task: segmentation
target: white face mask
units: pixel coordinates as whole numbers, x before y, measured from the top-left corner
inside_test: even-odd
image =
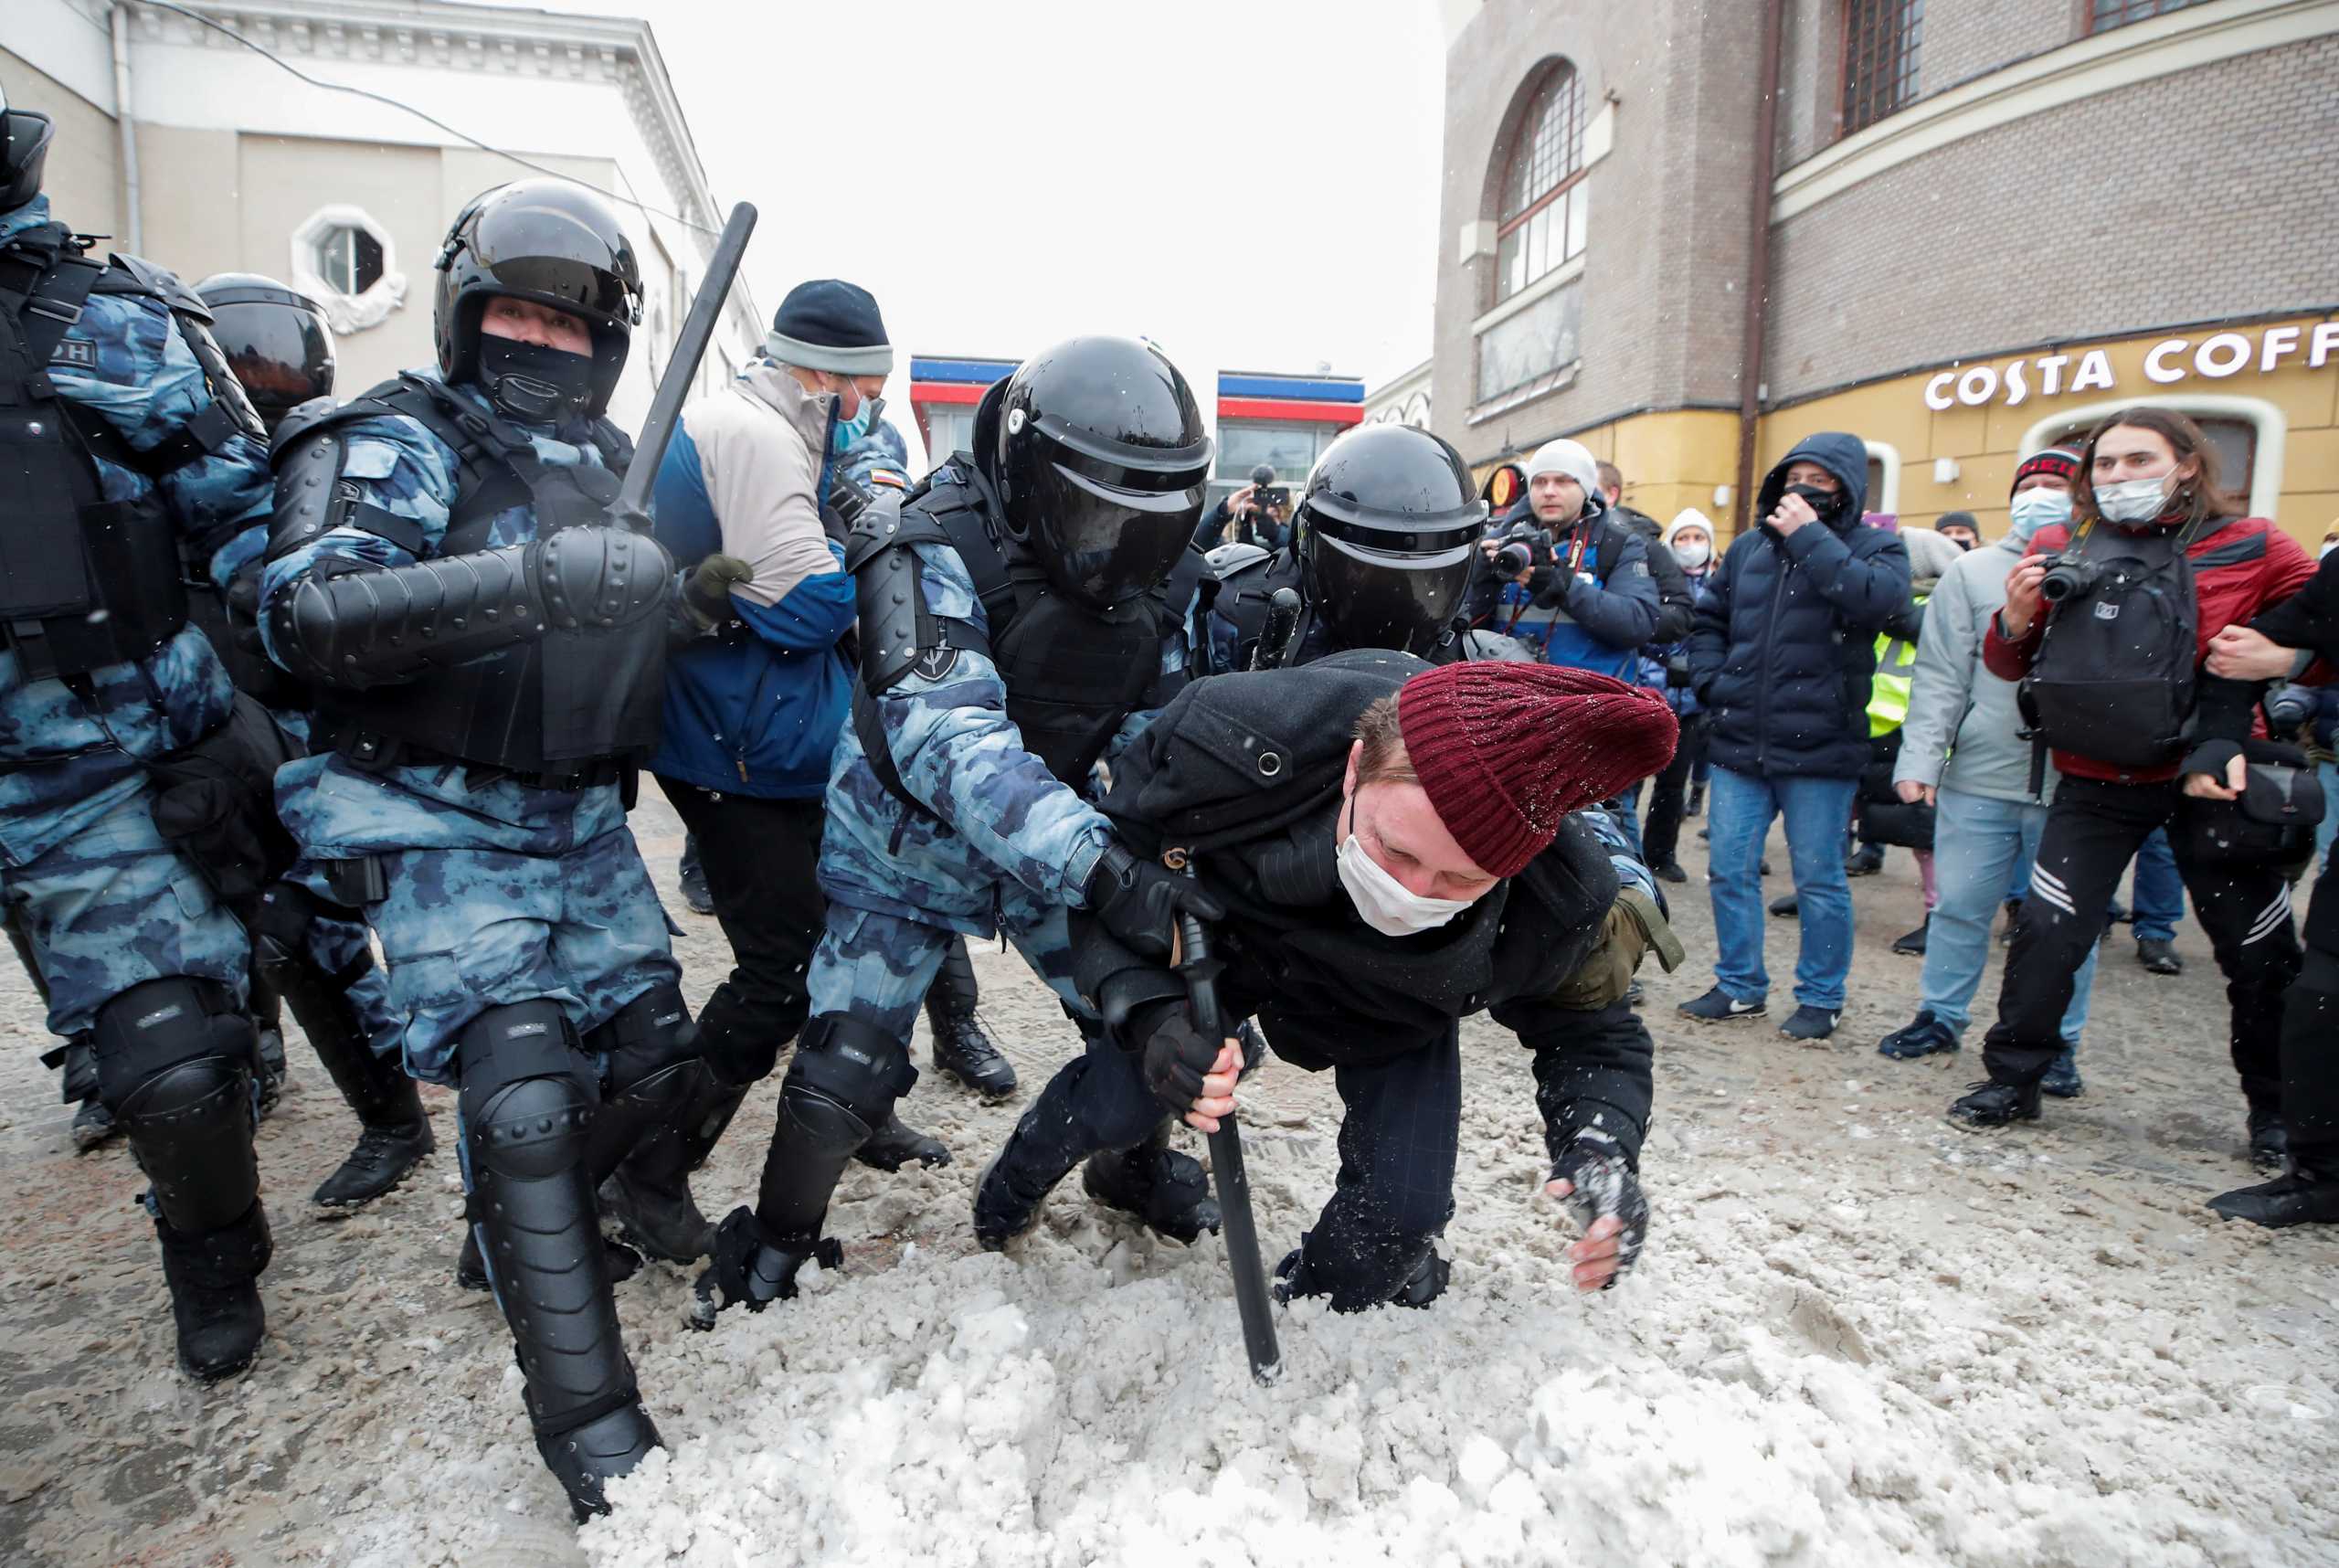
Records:
[[[2144,523],[2157,519],[2165,509],[2171,479],[2164,476],[2120,482],[2094,487],[2098,514],[2109,522],[2119,524]]]
[[[1685,569],[1694,569],[1703,567],[1711,557],[1711,546],[1704,541],[1678,543],[1670,547],[1678,563]]]
[[[1413,895],[1367,853],[1353,832],[1341,842],[1337,857],[1338,874],[1360,916],[1374,930],[1391,938],[1401,938],[1442,927],[1468,908],[1475,900],[1445,900]]]
[[[2026,541],[2043,527],[2069,524],[2073,512],[2072,498],[2069,493],[2040,486],[2016,494],[2010,501],[2011,527],[2016,539]]]

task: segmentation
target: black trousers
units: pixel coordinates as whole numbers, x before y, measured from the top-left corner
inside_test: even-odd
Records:
[[[1307,1270],[1313,1286],[1327,1292],[1334,1310],[1356,1310],[1392,1300],[1453,1213],[1461,1103],[1458,1028],[1449,1023],[1442,1040],[1367,1066],[1338,1066],[1333,1070],[1344,1113],[1338,1139],[1339,1162],[1335,1192],[1302,1244]]]
[[[710,791],[662,776],[659,785],[696,841],[715,916],[734,953],[735,967],[708,1000],[697,1021],[706,1056],[716,1073],[733,1086],[752,1084],[771,1073],[780,1050],[798,1035],[810,1014],[806,979],[810,956],[823,931],[826,905],[816,877],[826,810],[822,800],[778,800]]]
[[[1676,862],[1679,833],[1685,813],[1687,790],[1694,768],[1707,754],[1708,719],[1702,712],[1682,717],[1678,748],[1666,768],[1655,777],[1644,835],[1644,861],[1653,870]]]
[[[2059,1023],[2073,994],[2075,972],[2102,931],[2108,905],[2122,872],[2149,834],[2182,810],[2179,783],[2122,784],[2064,777],[2041,833],[2030,895],[2024,903],[2007,960],[1995,1022],[1985,1036],[1983,1059],[1993,1081],[2012,1084],[2036,1083],[2061,1050]],[[2277,868],[2238,867],[2196,857],[2183,832],[2171,832],[2178,869],[2228,985],[2230,1055],[2252,1109],[2270,1112],[2281,1108],[2281,1044],[2284,992],[2300,970],[2302,950],[2291,922],[2289,886]]]
[[[2329,1180],[2339,1180],[2339,943],[2331,939],[2339,934],[2339,874],[2326,868],[2316,882],[2306,927],[2308,943],[2299,978],[2286,995],[2281,1042],[2282,1107],[2294,1164]]]

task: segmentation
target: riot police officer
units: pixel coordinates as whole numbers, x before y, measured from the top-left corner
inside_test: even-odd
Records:
[[[317,1189],[313,1201],[325,1207],[355,1207],[393,1189],[431,1151],[435,1140],[418,1093],[398,1062],[399,1023],[390,1008],[386,980],[375,962],[364,923],[324,911],[300,884],[281,881],[265,894],[255,919],[253,1009],[264,1036],[278,1026],[276,999],[289,1002],[312,1048],[362,1126],[353,1152]],[[329,409],[336,361],[331,330],[315,301],[262,275],[229,272],[206,277],[195,289],[212,313],[214,338],[271,436],[298,408],[322,398],[319,415]],[[238,690],[264,703],[289,740],[305,750],[307,694],[262,654],[253,616],[267,528],[257,525],[222,552],[218,562],[238,602],[214,584],[207,563],[189,563],[190,606]]]
[[[293,876],[324,903],[361,908],[382,945],[410,1074],[458,1086],[471,1236],[516,1342],[535,1443],[580,1518],[607,1508],[603,1486],[660,1444],[622,1346],[593,1193],[622,1160],[683,1160],[674,1115],[696,1099],[704,1076],[661,910],[624,821],[621,779],[655,736],[672,568],[654,541],[608,523],[630,444],[603,416],[624,364],[642,291],[632,244],[603,201],[559,180],[531,178],[476,196],[457,217],[439,255],[434,367],[410,371],[278,438],[276,516],[261,586],[261,626],[270,657],[315,690],[314,750],[280,773],[278,802],[302,851]]]
[[[269,480],[259,427],[206,331],[206,307],[174,276],[135,257],[94,260],[38,192],[53,125],[46,115],[10,108],[0,94],[0,494],[6,497],[0,583],[0,895],[23,929],[48,999],[51,1031],[93,1047],[99,1100],[122,1129],[144,1174],[173,1304],[181,1368],[208,1382],[248,1367],[265,1327],[257,1282],[272,1249],[252,1145],[257,1034],[245,1010],[249,953],[244,931],[192,854],[178,853],[162,828],[190,842],[252,832],[265,814],[266,766],[247,754],[230,683],[206,639],[189,620],[180,563],[181,541],[217,544],[267,514]],[[217,766],[224,810],[199,821],[176,779]]]
[[[723,1306],[788,1298],[807,1258],[840,1256],[821,1227],[841,1169],[917,1077],[905,1044],[953,932],[987,937],[1000,927],[1072,1011],[1092,1020],[1072,988],[1065,906],[1090,906],[1110,926],[1165,954],[1173,913],[1193,896],[1180,877],[1130,855],[1083,795],[1093,768],[1184,683],[1202,560],[1189,546],[1201,507],[1212,447],[1186,380],[1156,348],[1127,339],[1095,336],[1071,339],[1029,359],[978,405],[972,453],[953,456],[894,515],[881,496],[859,515],[846,546],[858,595],[862,680],[836,755],[820,867],[830,908],[807,978],[812,1015],[788,1072],[756,1204],[726,1217],[699,1290],[702,1326]],[[1170,1234],[1191,1235],[1217,1218],[1198,1164],[1145,1135],[1091,1172],[1091,1192]]]

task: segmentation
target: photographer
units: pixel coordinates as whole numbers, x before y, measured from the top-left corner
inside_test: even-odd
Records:
[[[1634,531],[1610,519],[1592,454],[1577,442],[1560,439],[1540,448],[1526,467],[1527,494],[1479,546],[1487,568],[1471,592],[1474,620],[1480,602],[1491,603],[1505,579],[1527,590],[1534,607],[1551,615],[1541,642],[1547,662],[1630,680],[1637,668],[1639,648],[1656,634],[1661,607],[1646,543]]]
[[[2279,1050],[2288,1168],[2275,1181],[2221,1194],[2208,1205],[2222,1215],[2270,1227],[2339,1221],[2339,1059],[2330,1047],[2339,1033],[2339,883],[2325,860],[2313,895],[2304,929],[2306,953],[2297,980],[2285,997]],[[2314,577],[2296,597],[2255,618],[2248,627],[2228,625],[2210,641],[2207,668],[2211,675],[2232,680],[2287,682],[2302,674],[2311,658],[2339,664],[2339,552],[2325,551]],[[2278,687],[2268,693],[2265,709],[2277,730],[2308,721],[2331,688]],[[2231,726],[2224,737],[2228,750],[2239,747],[2242,726]]]
[[[1679,830],[1685,812],[1685,795],[1707,750],[1707,719],[1691,687],[1687,630],[1678,641],[1651,648],[1652,660],[1664,670],[1664,694],[1680,724],[1680,738],[1674,758],[1655,779],[1645,830],[1645,860],[1653,873],[1669,882],[1683,883],[1688,878],[1677,857]],[[1691,612],[1707,599],[1717,559],[1711,521],[1696,508],[1685,508],[1663,531],[1661,553],[1672,561],[1683,580]]]
[[[1710,885],[1719,948],[1715,988],[1680,1009],[1701,1022],[1762,1015],[1767,1004],[1759,880],[1762,846],[1773,817],[1784,815],[1801,926],[1795,1012],[1780,1029],[1789,1038],[1815,1041],[1831,1035],[1842,1012],[1854,932],[1842,846],[1858,780],[1869,759],[1868,706],[1876,659],[1875,635],[1910,605],[1910,559],[1896,534],[1861,524],[1868,453],[1859,438],[1829,431],[1801,441],[1764,479],[1753,510],[1761,524],[1733,542],[1697,616],[1690,649],[1692,691],[1711,715]]]
[[[1290,497],[1288,486],[1275,484],[1274,468],[1263,462],[1251,471],[1249,484],[1227,496],[1206,513],[1193,537],[1194,547],[1205,553],[1223,543],[1251,544],[1273,553],[1289,538]]]
[[[2171,821],[2180,871],[2229,987],[2233,1060],[2248,1103],[2250,1158],[2263,1169],[2279,1169],[2283,1140],[2278,1054],[2282,994],[2300,967],[2287,886],[2278,866],[2249,863],[2191,839],[2199,802],[2228,800],[2243,779],[2243,761],[2189,752],[2191,735],[2226,735],[2255,692],[2200,670],[2212,636],[2295,594],[2315,570],[2302,548],[2265,519],[2248,517],[2218,488],[2216,458],[2191,420],[2167,409],[2138,407],[2110,417],[2089,438],[2075,484],[2076,527],[2048,526],[2006,581],[2007,599],[1984,638],[1984,664],[2002,679],[2017,680],[2036,745],[2051,749],[2062,779],[2048,812],[1984,1055],[1989,1076],[1948,1112],[1957,1124],[1981,1129],[2038,1118],[2040,1080],[2059,1053],[2076,973],[2101,935],[2119,873],[2154,829]]]

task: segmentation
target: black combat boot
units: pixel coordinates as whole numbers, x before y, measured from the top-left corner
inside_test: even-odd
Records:
[[[2210,1200],[2207,1206],[2227,1220],[2243,1220],[2268,1228],[2282,1228],[2305,1224],[2339,1224],[2339,1178],[2297,1167],[2271,1182],[2229,1192]]]
[[[943,963],[925,1003],[932,1035],[933,1065],[987,1099],[997,1100],[1011,1096],[1017,1088],[1016,1072],[977,1020],[978,987],[964,937],[955,937],[947,946]]]
[[[1952,1104],[1947,1116],[1952,1122],[1969,1130],[1995,1128],[2019,1121],[2034,1121],[2039,1118],[2040,1088],[2037,1083],[2020,1086],[1984,1081],[1969,1086],[1969,1092]]]
[[[435,1138],[415,1084],[397,1062],[375,1053],[362,1033],[311,1030],[308,1034],[324,1067],[362,1124],[358,1142],[338,1168],[315,1191],[312,1201],[323,1207],[351,1209],[394,1191],[434,1150]]]
[[[973,1228],[979,1245],[995,1252],[1032,1227],[1050,1192],[1081,1157],[1068,1141],[1069,1121],[1045,1093],[1022,1117],[1008,1140],[978,1179],[973,1205]]]
[[[1105,1150],[1090,1156],[1085,1166],[1083,1184],[1088,1195],[1106,1206],[1133,1215],[1159,1235],[1191,1245],[1204,1232],[1218,1233],[1222,1217],[1201,1165],[1191,1157],[1169,1148],[1169,1122],[1165,1119],[1143,1143],[1124,1151]]]
[[[2288,1128],[2281,1112],[2275,1109],[2252,1107],[2248,1118],[2248,1148],[2249,1160],[2254,1169],[2268,1174],[2281,1173],[2288,1166],[2289,1145]]]
[[[690,1263],[712,1251],[715,1229],[696,1205],[687,1178],[704,1166],[744,1099],[746,1086],[726,1085],[708,1071],[695,1082],[675,1125],[660,1128],[644,1137],[599,1185],[598,1197],[603,1215],[615,1220],[624,1239],[651,1256],[675,1263]]]
[[[158,1215],[155,1222],[175,1322],[179,1367],[187,1374],[209,1384],[238,1373],[249,1367],[265,1330],[265,1315],[256,1281],[272,1255],[272,1240],[263,1207],[256,1201],[245,1217],[219,1230],[199,1234],[179,1233]]]
[[[937,1168],[951,1163],[950,1150],[937,1139],[904,1123],[895,1111],[878,1125],[852,1156],[861,1164],[891,1173],[914,1161],[926,1168]]]

